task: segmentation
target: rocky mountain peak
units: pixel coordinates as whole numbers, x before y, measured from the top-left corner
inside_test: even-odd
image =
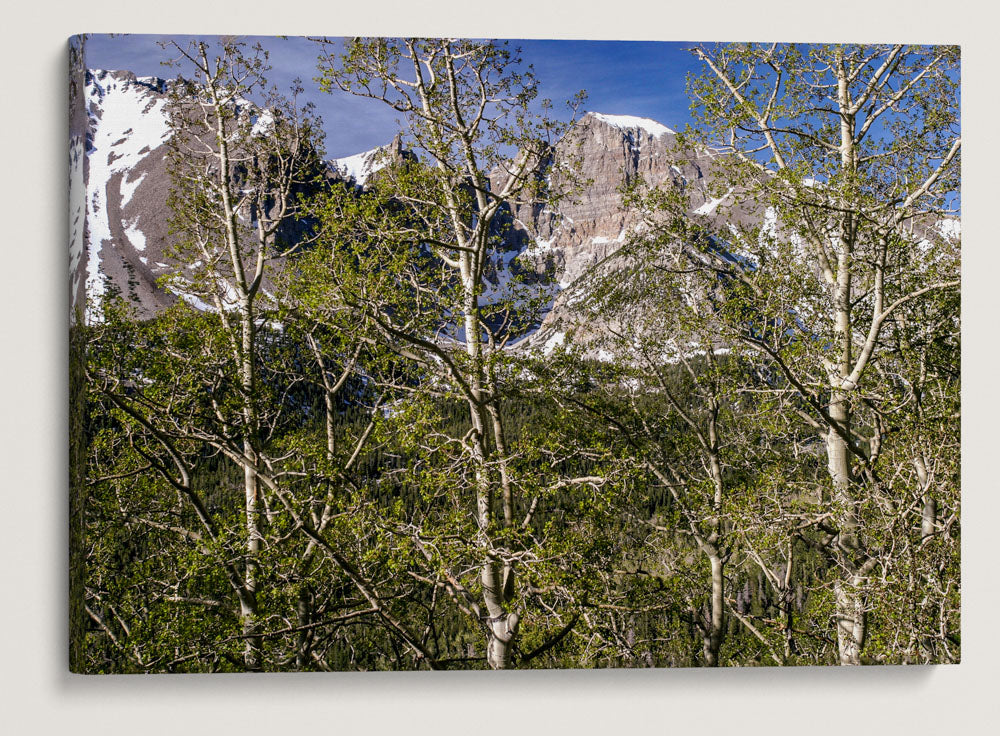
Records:
[[[415,155],[404,147],[401,133],[397,134],[389,144],[351,156],[335,159],[330,162],[331,168],[336,174],[344,179],[352,181],[355,185],[363,188],[368,185],[370,177],[384,168],[399,164],[407,160],[416,160]]]
[[[635,214],[623,206],[622,186],[639,178],[655,187],[668,181],[694,189],[703,189],[706,161],[698,156],[685,156],[681,164],[675,151],[676,139],[674,131],[657,121],[640,117],[589,112],[574,125],[556,146],[552,166],[554,187],[564,186],[566,190],[556,208],[539,205],[521,205],[514,212],[515,227],[524,228],[537,243],[530,251],[546,261],[554,260],[559,281],[564,284],[571,282],[618,247],[638,223]],[[568,176],[559,175],[565,171],[574,172]]]

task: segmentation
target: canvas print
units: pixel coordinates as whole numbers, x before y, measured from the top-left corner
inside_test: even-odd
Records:
[[[90,35],[69,40],[70,374],[70,669],[83,673],[149,673],[934,664],[960,661],[960,52],[950,46],[375,38]]]

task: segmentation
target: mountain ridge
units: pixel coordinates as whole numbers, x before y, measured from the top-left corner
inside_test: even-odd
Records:
[[[512,280],[532,282],[551,297],[532,334],[515,342],[521,346],[549,349],[559,342],[560,324],[573,316],[571,285],[612,256],[642,225],[639,213],[623,201],[624,186],[640,178],[649,187],[672,186],[684,191],[690,216],[732,229],[741,223],[769,227],[768,210],[743,197],[737,187],[715,192],[712,182],[720,152],[706,149],[678,151],[676,131],[650,118],[590,111],[573,124],[553,148],[547,174],[555,188],[568,182],[559,179],[564,168],[578,166],[578,185],[554,207],[545,200],[508,204],[505,215],[510,222],[485,272],[487,300],[504,297]],[[169,258],[171,212],[167,202],[171,186],[167,168],[169,130],[164,107],[173,82],[156,77],[138,77],[130,71],[88,70],[85,77],[86,155],[71,152],[71,223],[84,217],[85,227],[75,227],[71,236],[70,269],[72,305],[77,306],[112,289],[132,299],[141,316],[151,316],[186,295],[159,284],[158,279],[176,271]],[[375,185],[379,171],[391,163],[417,159],[398,134],[391,142],[368,151],[326,161],[329,179],[350,182],[360,189]],[[490,173],[491,189],[500,190],[506,174],[499,168]],[[954,233],[958,225],[938,226],[939,231]],[[187,299],[199,309],[209,306]]]
[[[141,314],[151,315],[175,302],[178,295],[157,284],[157,279],[170,272],[167,194],[171,188],[166,168],[168,131],[164,106],[173,82],[157,77],[140,77],[126,70],[87,70],[85,102],[87,117],[86,152],[76,178],[83,178],[85,193],[71,191],[71,207],[83,200],[87,225],[71,246],[71,288],[74,305],[82,304],[85,296],[98,297],[110,288],[132,298]],[[663,155],[675,132],[653,119],[590,112],[570,130],[570,144],[565,137],[556,147],[556,157],[569,146],[585,142],[587,175],[596,182],[583,191],[581,201],[564,206],[558,214],[544,206],[517,207],[513,213],[514,227],[501,253],[495,254],[491,272],[496,290],[513,275],[527,271],[541,272],[547,263],[555,266],[554,282],[566,286],[623,239],[627,217],[616,192],[622,181],[616,170],[621,167],[628,176],[651,173],[658,184],[665,169],[650,162]],[[392,162],[414,157],[398,135],[386,145],[351,156],[328,160],[331,175],[365,188],[374,174]]]

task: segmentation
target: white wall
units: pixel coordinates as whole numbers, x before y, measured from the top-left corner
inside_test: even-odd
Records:
[[[434,0],[430,10],[408,2],[313,0],[241,0],[235,14],[198,0],[145,3],[108,0],[35,0],[4,10],[0,178],[5,226],[0,237],[0,363],[3,391],[0,430],[0,669],[0,729],[11,734],[175,734],[230,733],[243,726],[254,732],[391,733],[494,732],[474,719],[492,695],[517,703],[516,731],[561,733],[570,725],[601,733],[720,729],[741,734],[826,733],[834,728],[833,714],[853,702],[858,709],[846,726],[850,733],[978,733],[996,725],[1000,656],[994,617],[1000,613],[993,519],[1000,518],[1000,483],[985,474],[996,432],[986,422],[997,407],[997,278],[991,269],[1000,243],[988,225],[997,221],[997,65],[996,18],[984,2],[881,2],[862,0],[823,2],[756,0],[732,9],[722,2],[635,0],[624,5],[601,0],[503,0],[493,3]],[[670,671],[169,677],[71,677],[66,671],[66,260],[65,38],[74,32],[127,30],[137,32],[400,34],[660,39],[962,42],[964,46],[965,160],[965,376],[963,665],[933,669]]]

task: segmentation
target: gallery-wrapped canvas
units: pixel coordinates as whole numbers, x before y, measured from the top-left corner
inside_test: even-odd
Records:
[[[931,664],[960,661],[960,59],[958,47],[369,38],[87,36],[70,39],[70,666],[74,672],[101,673]]]

